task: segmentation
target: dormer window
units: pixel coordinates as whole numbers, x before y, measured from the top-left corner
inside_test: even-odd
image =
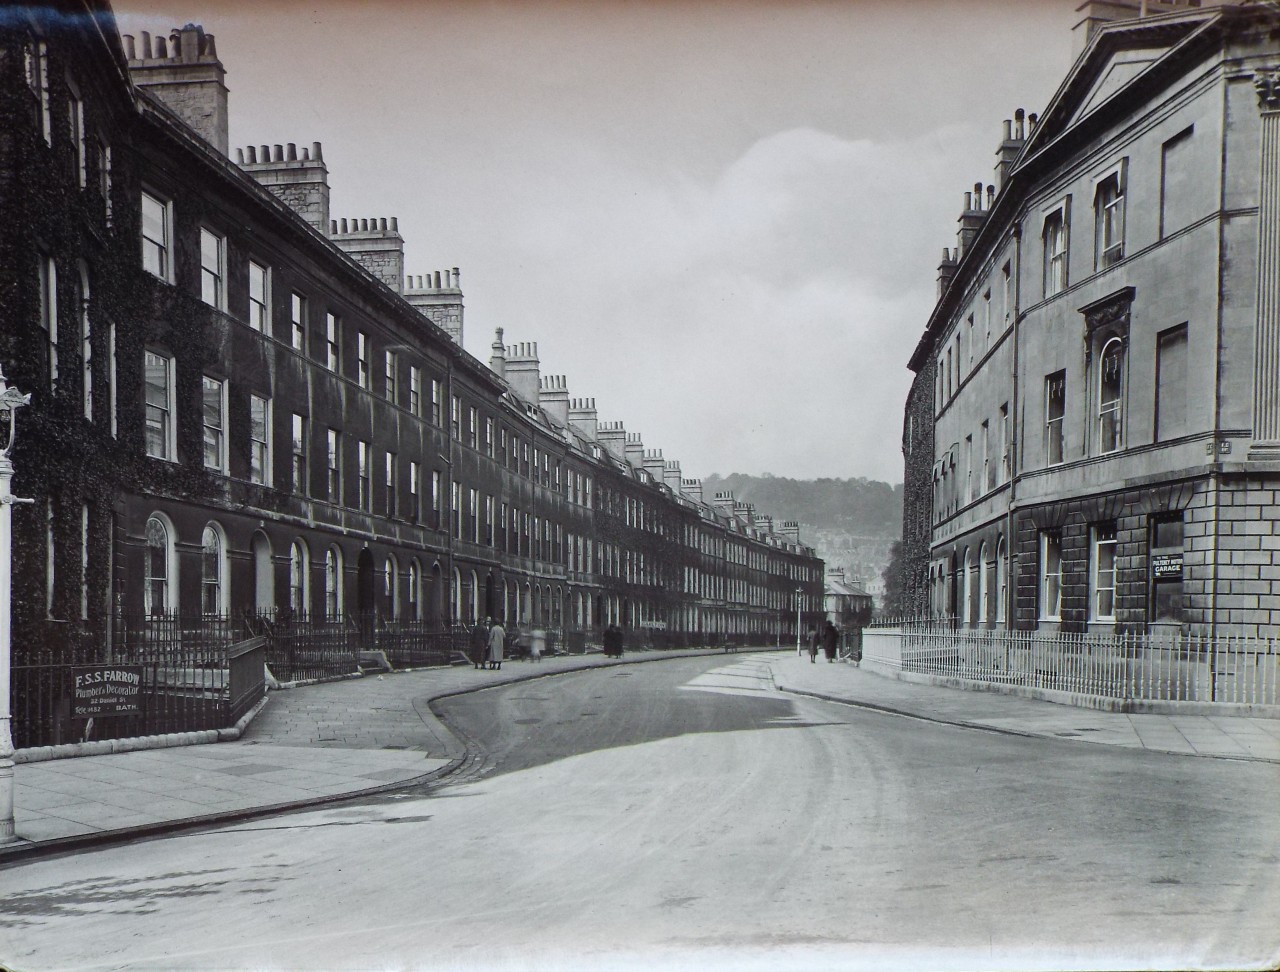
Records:
[[[1127,165],[1123,162],[1099,178],[1096,184],[1095,195],[1095,234],[1096,242],[1095,265],[1098,270],[1106,269],[1123,259],[1125,252],[1125,186]]]

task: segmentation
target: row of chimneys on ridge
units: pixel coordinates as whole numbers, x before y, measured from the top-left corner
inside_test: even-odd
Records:
[[[458,269],[425,275],[404,275],[404,241],[399,231],[397,218],[330,219],[330,190],[320,141],[308,147],[290,143],[236,148],[237,165],[381,281],[441,327],[458,346],[463,344],[463,308]],[[140,48],[131,34],[121,36],[132,81],[160,100],[188,126],[224,156],[229,156],[227,91],[223,64],[218,59],[213,36],[195,24],[173,29],[167,39],[142,31]]]
[[[462,345],[462,299],[459,268],[417,276],[404,274],[403,243],[396,218],[332,219],[329,214],[329,187],[321,142],[306,147],[291,143],[236,148],[236,164],[385,284],[445,329],[457,344]],[[217,56],[213,37],[197,25],[188,24],[165,37],[142,32],[140,52],[133,36],[122,35],[132,81],[159,99],[187,125],[224,156],[229,156],[226,73]],[[683,478],[679,461],[664,460],[661,450],[646,450],[639,434],[626,432],[622,422],[599,423],[594,398],[570,399],[565,376],[541,377],[536,341],[505,347],[498,327],[489,366],[521,399],[544,409],[559,425],[568,426],[636,469],[643,469],[658,483],[703,504],[702,480]],[[798,545],[800,529],[795,521],[786,521],[775,532],[772,517],[757,516],[750,504],[738,503],[729,493],[716,495],[714,506],[758,531],[775,533]]]
[[[661,449],[646,449],[640,433],[628,433],[622,421],[599,422],[595,398],[571,398],[566,375],[541,375],[537,342],[504,343],[504,328],[496,328],[491,350],[490,369],[504,379],[514,394],[527,403],[540,406],[558,425],[571,428],[584,438],[601,446],[619,461],[646,472],[657,482],[663,483],[674,492],[700,503],[705,503],[701,479],[683,478],[680,462],[665,459]],[[799,545],[799,523],[788,521],[775,531],[772,517],[754,515],[754,508],[747,504],[735,504],[732,493],[717,493],[714,506],[728,515],[743,519],[755,530],[778,535]],[[727,507],[722,499],[728,496]]]
[[[958,221],[957,244],[956,248],[944,248],[941,262],[938,268],[938,298],[942,297],[955,274],[960,261],[978,233],[994,205],[996,195],[1007,180],[1009,172],[1027,140],[1035,130],[1038,121],[1036,113],[1028,114],[1018,107],[1012,119],[1003,120],[1003,138],[996,151],[995,182],[984,187],[981,182],[974,183],[972,191],[965,192],[963,209]]]
[[[982,226],[994,203],[996,194],[1003,188],[1011,169],[1027,140],[1035,131],[1038,121],[1036,113],[1026,114],[1020,107],[1011,119],[1004,120],[1002,140],[996,151],[995,182],[984,189],[982,183],[975,183],[973,191],[964,194],[964,208],[960,216],[956,248],[943,248],[943,256],[938,268],[938,296],[940,300],[954,277],[960,261]],[[1074,27],[1076,54],[1081,53],[1099,30],[1108,23],[1130,20],[1218,5],[1225,0],[1085,0],[1077,9],[1080,18]]]

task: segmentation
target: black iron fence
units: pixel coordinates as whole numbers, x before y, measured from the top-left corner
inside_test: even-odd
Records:
[[[16,748],[21,748],[233,727],[263,695],[266,640],[256,637],[234,641],[234,627],[224,618],[119,618],[109,631],[87,629],[61,622],[50,622],[43,638],[16,651],[11,671],[12,729]]]

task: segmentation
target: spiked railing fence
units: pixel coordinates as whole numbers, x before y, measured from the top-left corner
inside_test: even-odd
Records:
[[[20,748],[230,728],[263,696],[266,641],[252,637],[236,639],[242,632],[225,617],[185,618],[167,615],[149,618],[116,618],[108,632],[83,630],[63,622],[49,622],[49,631],[40,644],[19,654],[12,667],[11,699],[15,747]],[[85,716],[81,706],[85,678],[106,671],[136,679],[138,687],[130,710]]]
[[[901,671],[1116,699],[1189,701],[1260,705],[1280,705],[1280,639],[1188,634],[1170,634],[1004,631],[953,627],[945,621],[930,620],[879,624],[864,630],[863,660]]]

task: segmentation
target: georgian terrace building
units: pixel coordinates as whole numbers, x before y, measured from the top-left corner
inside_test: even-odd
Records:
[[[1150,3],[1084,3],[1078,29],[1085,47],[1044,113],[1006,120],[992,185],[966,193],[956,248],[946,250],[939,271],[939,300],[909,365],[916,374],[904,421],[907,559],[918,609],[975,627],[1135,633],[1166,627],[1207,635],[1275,636],[1280,624],[1280,539],[1275,506],[1280,482],[1280,112],[1280,15],[1273,4]]]
[[[660,633],[671,642],[790,638],[799,610],[814,618],[821,609],[823,567],[791,522],[778,526],[730,497],[702,498],[700,485],[618,423],[599,423],[592,399],[571,399],[565,378],[541,375],[536,344],[505,344],[499,329],[488,366],[462,350],[463,298],[458,270],[406,277],[397,219],[332,219],[322,146],[260,146],[228,151],[226,75],[211,35],[191,24],[164,36],[120,37],[106,2],[64,2],[6,9],[0,58],[0,178],[7,216],[0,230],[0,358],[10,383],[33,396],[20,418],[14,491],[36,501],[16,512],[13,628],[18,651],[107,644],[120,617],[239,618],[247,613],[448,623],[491,616],[583,631],[611,623]]]

